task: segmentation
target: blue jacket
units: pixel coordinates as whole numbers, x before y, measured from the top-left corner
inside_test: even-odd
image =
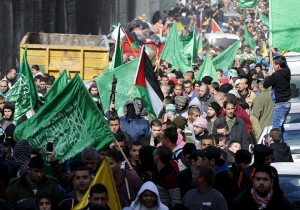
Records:
[[[140,140],[148,135],[150,131],[150,126],[148,121],[142,118],[136,117],[135,119],[131,119],[131,120],[125,116],[122,116],[121,118],[120,116],[121,130],[131,135],[134,141]]]

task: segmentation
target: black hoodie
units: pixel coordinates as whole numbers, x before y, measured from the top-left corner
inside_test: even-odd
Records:
[[[271,143],[270,147],[273,151],[273,155],[274,157],[273,162],[294,162],[292,157],[290,147],[284,142],[277,142],[272,144]]]

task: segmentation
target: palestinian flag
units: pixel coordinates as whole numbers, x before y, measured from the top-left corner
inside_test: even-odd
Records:
[[[131,32],[127,32],[124,28],[123,26],[122,29],[124,33],[126,38],[130,45],[132,49],[140,49],[141,47],[140,45],[134,38],[130,33]]]
[[[148,113],[154,118],[156,118],[163,107],[162,103],[163,99],[163,95],[162,93],[154,72],[152,66],[152,64],[144,49],[143,45],[141,52],[139,64],[137,70],[135,81],[134,83],[136,87],[139,91],[145,107]]]
[[[219,32],[223,33],[222,29],[220,27],[215,21],[212,17],[211,22],[211,33],[215,33]]]

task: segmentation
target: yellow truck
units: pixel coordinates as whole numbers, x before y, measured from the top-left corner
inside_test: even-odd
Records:
[[[94,76],[102,75],[103,69],[109,65],[109,46],[107,38],[105,36],[95,35],[64,34],[48,33],[34,33],[28,32],[23,38],[20,44],[20,61],[21,61],[26,45],[27,47],[27,59],[30,67],[35,64],[40,66],[41,72],[50,74],[57,78],[60,72],[65,68],[72,78],[77,72],[83,80],[92,80]]]

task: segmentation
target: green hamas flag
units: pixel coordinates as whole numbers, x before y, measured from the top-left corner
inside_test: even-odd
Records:
[[[212,77],[214,82],[218,82],[218,75],[217,75],[215,67],[214,67],[212,62],[208,55],[205,58],[204,63],[202,64],[200,69],[195,79],[197,81],[201,80],[204,76],[208,76]]]
[[[202,34],[198,34],[197,43],[197,53],[201,53],[202,51],[203,46],[202,45]]]
[[[198,55],[197,50],[198,50],[197,48],[198,46],[197,45],[196,32],[195,23],[193,29],[193,30],[190,34],[186,36],[181,40],[183,45],[183,51],[184,55],[188,61],[194,64],[197,62]]]
[[[121,26],[119,22],[118,26],[117,31],[118,29],[117,39],[115,43],[114,54],[112,60],[112,69],[113,69],[123,64],[124,63],[123,58],[123,53],[121,41],[120,36],[120,34]]]
[[[118,111],[119,116],[123,116],[123,106],[126,101],[130,99],[132,94],[132,98],[136,97],[140,97],[139,92],[134,89],[134,85],[135,77],[139,61],[139,58],[137,58],[132,61],[126,63],[102,75],[95,78],[96,83],[98,87],[104,111],[105,113],[109,108],[109,102],[111,91],[113,75],[114,73],[117,80],[115,100],[115,107]]]
[[[6,95],[6,101],[9,101],[15,103],[14,124],[29,110],[34,110],[34,108],[38,100],[38,97],[36,89],[34,83],[32,73],[27,61],[27,45],[24,51],[22,61],[20,67],[19,75],[16,83],[11,87],[9,91]]]
[[[246,43],[249,45],[251,50],[254,50],[256,46],[256,44],[254,40],[253,40],[251,35],[249,31],[248,32],[248,28],[246,22],[244,22],[244,34]]]
[[[269,20],[268,19],[263,13],[259,12],[259,18],[265,26],[269,27]]]
[[[258,0],[239,0],[237,6],[241,8],[255,8],[258,4]]]
[[[233,61],[234,61],[238,50],[240,46],[241,42],[242,41],[238,40],[229,47],[224,51],[212,60],[213,66],[214,64],[215,69],[219,69],[226,70],[231,69]]]
[[[53,99],[46,104],[32,117],[16,127],[14,134],[15,140],[18,141],[26,139],[33,149],[38,151],[43,155],[48,141],[54,142],[56,153],[56,158],[61,162],[71,159],[85,148],[89,146],[95,147],[97,151],[115,139],[99,109],[97,107],[78,74],[75,75],[75,76],[62,91],[57,94]]]
[[[160,59],[168,62],[178,69],[183,73],[187,71],[193,71],[192,67],[190,63],[186,57],[184,55],[184,49],[182,44],[179,38],[178,31],[175,23],[173,25],[169,34],[160,58]]]
[[[63,70],[60,75],[56,80],[48,92],[46,93],[45,98],[46,103],[52,100],[68,83],[68,79],[67,72],[66,70]]]
[[[281,0],[271,0],[269,10],[270,11],[269,15],[270,21],[270,41],[272,46],[276,48],[280,48],[282,50],[287,50],[296,52],[300,52],[300,25],[299,27],[300,19],[299,13],[300,7],[300,0],[279,1]]]

